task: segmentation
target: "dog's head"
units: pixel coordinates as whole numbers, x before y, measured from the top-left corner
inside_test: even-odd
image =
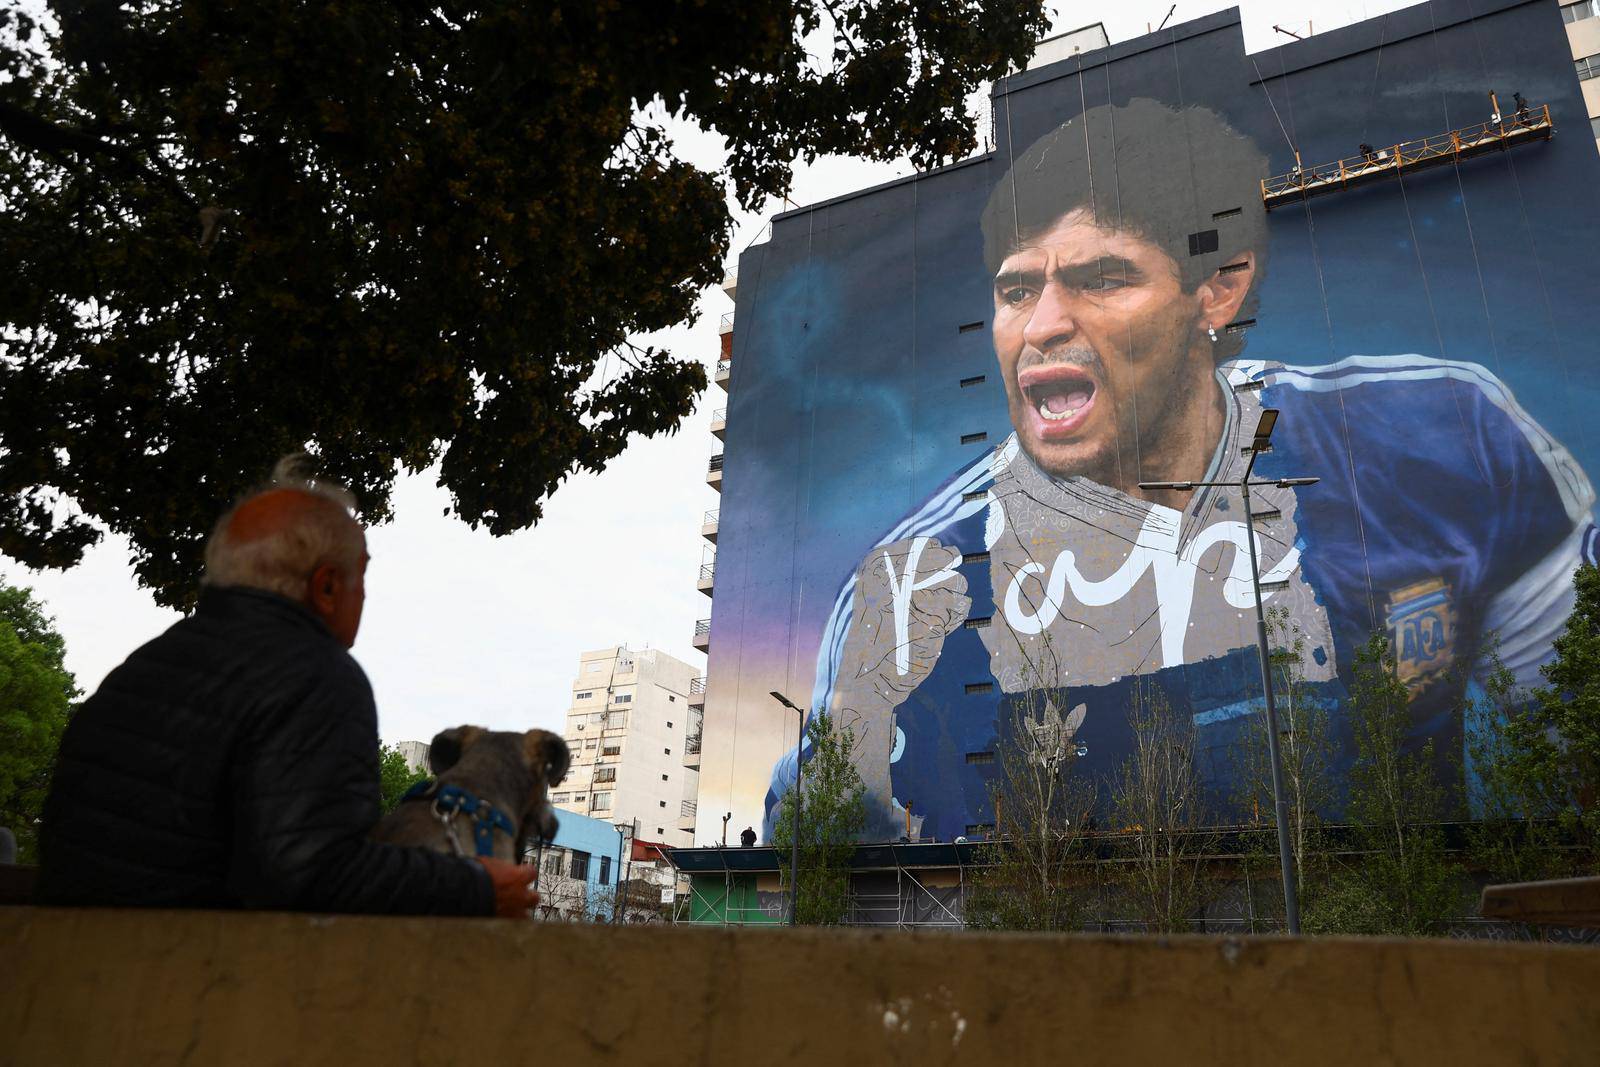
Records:
[[[459,765],[465,770],[472,764],[474,772],[497,777],[496,769],[522,768],[531,782],[520,813],[520,828],[524,836],[537,836],[548,842],[554,839],[558,823],[548,800],[548,790],[560,784],[570,768],[570,756],[565,740],[546,730],[531,730],[524,733],[493,731],[469,725],[443,731],[435,736],[430,744],[429,765],[434,774],[441,777]]]

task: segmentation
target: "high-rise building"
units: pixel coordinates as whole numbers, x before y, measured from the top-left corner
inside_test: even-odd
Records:
[[[717,597],[693,640],[709,657],[701,845],[753,826],[764,837],[796,774],[795,717],[768,694],[831,711],[851,729],[870,807],[866,839],[979,837],[994,829],[992,791],[1011,740],[1092,780],[1111,780],[1135,749],[1133,713],[1153,693],[1193,728],[1196,774],[1220,810],[1239,794],[1238,753],[1259,730],[1258,602],[1303,646],[1298,677],[1330,711],[1336,790],[1356,755],[1348,734],[1348,699],[1371,638],[1387,639],[1412,701],[1410,746],[1432,750],[1440,780],[1455,786],[1472,744],[1462,712],[1493,648],[1521,685],[1536,685],[1572,602],[1571,571],[1600,556],[1592,475],[1600,466],[1582,398],[1600,387],[1588,265],[1600,214],[1600,1],[1435,0],[1248,52],[1237,10],[1217,12],[1110,45],[1074,37],[994,86],[983,154],[782,213],[742,254],[714,381],[729,393],[706,478],[722,498],[701,529],[719,557],[702,565],[699,588]],[[1247,467],[1261,480],[1246,501],[1234,487]]]
[[[634,837],[673,846],[693,843],[698,786],[701,710],[689,701],[700,671],[658,650],[634,651],[621,646],[582,653],[564,733],[572,758],[570,774],[551,798],[556,807],[615,824],[632,824]]]
[[[1559,5],[1580,84],[1591,132],[1600,148],[1600,0],[1580,0]]]

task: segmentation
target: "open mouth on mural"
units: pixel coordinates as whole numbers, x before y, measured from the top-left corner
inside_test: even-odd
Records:
[[[1094,406],[1097,390],[1095,380],[1085,368],[1076,364],[1055,364],[1025,368],[1018,372],[1017,385],[1027,400],[1034,434],[1043,439],[1058,439],[1072,436],[1082,427]]]

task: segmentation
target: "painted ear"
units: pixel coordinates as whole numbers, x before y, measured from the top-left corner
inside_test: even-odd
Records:
[[[465,725],[440,732],[431,740],[429,752],[429,767],[435,775],[442,774],[456,764],[467,749],[478,740],[485,732],[482,728]]]
[[[546,787],[558,786],[570,768],[570,754],[566,743],[560,736],[544,730],[530,730],[525,733],[523,745],[524,757],[529,767],[538,775],[542,776]]]

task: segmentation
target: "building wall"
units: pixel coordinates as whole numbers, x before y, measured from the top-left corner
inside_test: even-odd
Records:
[[[840,712],[855,730],[873,812],[868,837],[898,837],[914,799],[913,837],[983,833],[993,752],[1025,704],[1056,716],[1081,773],[1107,779],[1130,750],[1127,710],[1137,688],[1156,685],[1199,730],[1201,771],[1219,804],[1230,796],[1233,755],[1261,712],[1250,574],[1239,498],[1216,489],[1150,503],[1135,482],[1243,472],[1239,450],[1264,405],[1285,412],[1259,475],[1320,478],[1316,486],[1257,490],[1266,605],[1284,608],[1307,637],[1303,671],[1333,712],[1338,775],[1354,756],[1343,709],[1357,654],[1373,631],[1389,635],[1415,699],[1412,745],[1432,742],[1442,776],[1458,775],[1467,747],[1461,679],[1482,671],[1492,633],[1521,680],[1534,684],[1570,601],[1569,571],[1594,551],[1591,473],[1600,462],[1590,411],[1600,398],[1600,342],[1593,329],[1592,235],[1600,230],[1600,158],[1586,123],[1600,80],[1577,81],[1571,42],[1600,32],[1600,19],[1565,24],[1551,2],[1437,0],[1247,56],[1235,13],[1220,13],[1011,77],[995,88],[997,148],[986,156],[781,215],[739,262],[699,804],[765,832],[774,802],[794,779],[793,720],[768,694]],[[1089,224],[1164,248],[1185,295],[1237,268],[1249,271],[1248,297],[1207,341],[1198,308],[1163,290],[1163,334],[1132,309],[1113,257],[1090,255],[1095,277],[1073,281],[1077,323],[1037,342],[1091,367],[1108,430],[1091,474],[1045,473],[1015,437],[1033,405],[1010,403],[1016,374],[996,359],[1002,315],[980,225],[988,203],[1021,180],[1013,225],[1062,193],[1013,169],[1056,167],[1090,198]],[[1552,109],[1553,137],[1264,211],[1259,181],[1296,167],[1336,171],[1364,142],[1386,147],[1482,126],[1492,88],[1509,116],[1513,91]],[[1166,415],[1197,391],[1213,393],[1227,424],[1176,436]],[[1159,360],[1195,348],[1220,353],[1221,379],[1196,385]],[[699,821],[700,844],[719,839],[720,818]]]
[[[698,765],[685,765],[688,737],[699,730],[700,713],[689,706],[689,691],[700,671],[658,650],[631,651],[622,646],[582,653],[563,734],[573,755],[571,772],[552,798],[557,807],[609,822],[635,825],[638,838],[676,846],[693,842],[694,802],[698,789]]]

